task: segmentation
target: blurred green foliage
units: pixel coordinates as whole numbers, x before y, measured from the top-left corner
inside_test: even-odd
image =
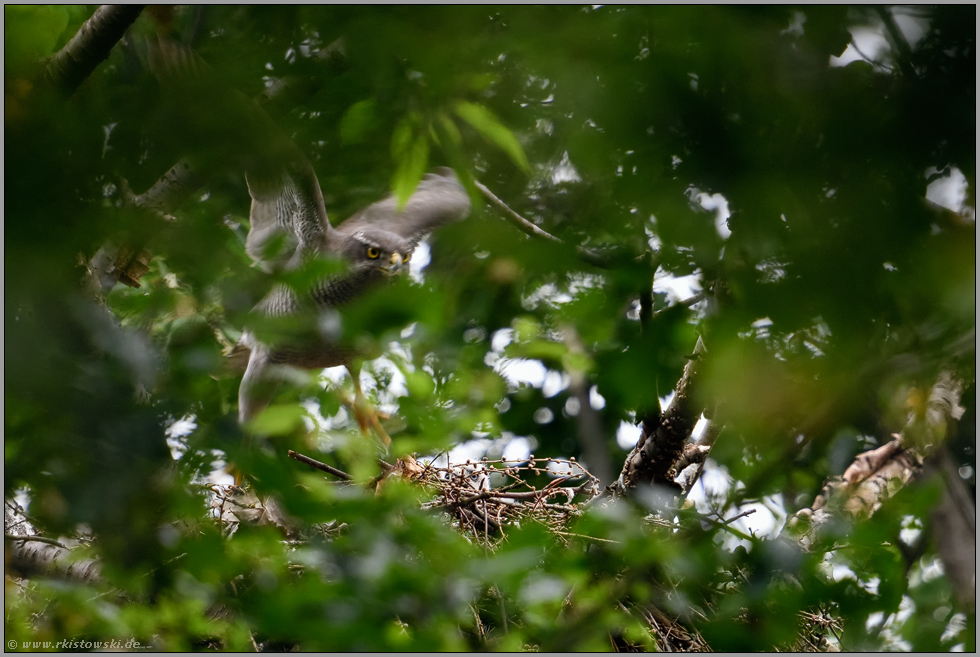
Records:
[[[494,365],[507,358],[533,359],[558,374],[582,373],[603,399],[598,440],[614,473],[627,455],[615,434],[672,390],[700,334],[707,347],[699,401],[723,426],[711,465],[732,483],[713,509],[725,517],[744,504],[778,498],[783,517],[811,504],[827,477],[905,425],[908,400],[949,368],[968,384],[965,418],[947,444],[975,492],[975,40],[975,6],[936,6],[912,11],[923,32],[906,57],[893,44],[878,63],[833,64],[857,29],[881,27],[876,9],[832,7],[186,6],[145,13],[73,98],[64,100],[37,83],[41,60],[65,44],[93,7],[5,7],[5,498],[25,491],[31,520],[50,537],[92,533],[105,580],[99,587],[55,582],[6,583],[5,628],[8,640],[135,639],[162,650],[222,649],[383,650],[596,650],[657,646],[649,608],[679,619],[717,651],[791,648],[809,613],[840,618],[842,631],[822,633],[843,649],[975,650],[975,614],[955,606],[927,524],[938,494],[933,482],[911,485],[866,522],[835,527],[829,540],[806,553],[784,537],[749,536],[685,506],[668,529],[648,521],[661,504],[652,491],[587,512],[560,537],[533,523],[511,529],[493,550],[464,537],[437,511],[420,510],[425,492],[397,481],[375,492],[330,483],[283,455],[293,448],[366,479],[377,475],[375,446],[337,419],[346,384],[299,374],[277,392],[276,405],[258,420],[273,437],[264,448],[245,449],[236,419],[239,375],[222,358],[274,280],[251,267],[243,248],[249,207],[240,143],[262,129],[233,93],[256,99],[276,77],[292,83],[263,107],[312,162],[334,224],[392,190],[404,201],[427,169],[450,164],[469,186],[474,178],[565,244],[527,238],[487,206],[433,236],[425,277],[374,291],[337,317],[260,326],[264,332],[309,331],[313,321],[390,362],[406,382],[400,394],[392,368],[369,362],[374,402],[398,405],[388,425],[396,451],[434,454],[477,436],[497,458],[510,436],[526,437],[537,455],[583,457],[571,388],[508,382]],[[308,524],[346,525],[345,530],[293,545],[272,528],[243,526],[229,539],[207,517],[204,478],[223,459],[240,463],[261,491],[277,491],[286,512]],[[154,259],[138,290],[117,285],[105,298],[108,314],[83,291],[85,264],[107,240],[149,249]],[[123,203],[122,181],[143,192],[183,156],[207,179],[168,222]],[[159,80],[150,70],[147,43],[162,35],[194,48],[221,86]],[[654,285],[647,322],[638,321],[653,282],[694,274],[711,299],[689,309]],[[925,199],[929,182],[956,169],[966,178],[966,194],[958,215]],[[728,202],[727,232],[700,200],[714,193]],[[282,278],[299,287],[336,264],[316,263]],[[573,251],[576,244],[606,254],[606,270],[587,264]],[[193,432],[168,441],[168,426],[193,417]],[[568,328],[584,343],[584,354],[570,348]]]

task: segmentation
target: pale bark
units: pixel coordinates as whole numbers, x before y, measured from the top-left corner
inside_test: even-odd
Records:
[[[36,576],[51,577],[64,580],[91,583],[98,583],[100,579],[101,566],[96,559],[75,560],[71,557],[72,549],[37,540],[33,537],[26,536],[22,537],[7,537],[5,553],[8,568],[25,578]]]
[[[810,508],[802,509],[787,524],[787,530],[796,535],[804,548],[809,548],[832,519],[838,514],[852,521],[859,521],[870,516],[888,499],[923,472],[924,460],[930,464],[927,470],[941,473],[945,485],[942,499],[932,514],[932,527],[939,553],[958,601],[966,607],[972,607],[975,596],[975,508],[944,446],[953,422],[962,415],[963,409],[959,405],[960,388],[948,372],[943,372],[931,390],[927,404],[921,412],[914,413],[902,434],[894,434],[892,440],[873,450],[860,454],[840,478],[828,482]]]

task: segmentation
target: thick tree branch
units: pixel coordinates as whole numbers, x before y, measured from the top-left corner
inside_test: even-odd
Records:
[[[699,338],[694,354],[685,367],[684,372],[674,391],[674,396],[669,406],[663,413],[649,416],[642,421],[642,430],[640,438],[627,458],[617,481],[606,489],[613,494],[622,494],[640,484],[659,485],[677,488],[675,465],[682,455],[685,443],[689,437],[701,413],[692,404],[700,357],[704,350],[703,341]]]
[[[683,454],[674,465],[674,469],[678,475],[691,463],[697,463],[697,469],[682,482],[685,496],[689,495],[694,486],[703,474],[706,461],[723,427],[718,422],[712,419],[715,414],[706,409],[704,415],[708,422],[698,439],[684,446]]]
[[[82,26],[72,39],[57,53],[48,60],[45,75],[47,79],[67,96],[72,95],[82,83],[109,54],[112,48],[122,37],[131,24],[137,19],[145,5],[102,5],[96,11]]]
[[[174,165],[144,193],[130,196],[127,200],[137,206],[149,208],[166,215],[182,203],[192,193],[198,189],[204,184],[204,180],[193,168],[187,159],[181,159]]]
[[[900,487],[909,481],[921,464],[921,460],[915,450],[905,448],[902,443],[902,436],[895,434],[893,440],[873,450],[860,454],[839,479],[828,483],[811,507],[818,525],[829,519],[829,505],[832,498],[837,497],[842,509],[851,517],[866,517],[871,515],[885,499],[892,496]]]
[[[968,494],[962,490],[962,480],[942,446],[952,421],[958,418],[962,411],[958,404],[960,389],[948,372],[943,372],[932,389],[927,407],[919,417],[913,417],[901,435],[895,433],[892,440],[873,450],[860,454],[839,479],[828,482],[811,507],[799,511],[787,524],[787,530],[796,535],[804,548],[809,548],[835,514],[855,520],[870,516],[889,498],[923,471],[923,460],[927,463],[926,472],[941,472],[945,484],[942,501],[932,512],[933,531],[940,554],[959,602],[970,609],[975,598],[975,508]]]
[[[29,578],[36,576],[53,577],[65,580],[92,583],[98,583],[100,579],[101,565],[97,560],[91,559],[76,561],[71,558],[71,549],[54,545],[40,540],[31,540],[39,537],[18,537],[6,539],[5,554],[7,566],[22,577]]]
[[[938,474],[943,482],[943,493],[939,503],[930,515],[930,528],[956,600],[963,609],[973,609],[975,605],[976,571],[976,507],[947,449],[944,447],[926,461],[925,475]]]

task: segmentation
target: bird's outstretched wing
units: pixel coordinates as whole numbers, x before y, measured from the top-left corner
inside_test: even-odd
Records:
[[[389,231],[411,241],[414,245],[425,234],[441,226],[464,219],[470,213],[471,205],[469,197],[451,169],[442,166],[433,173],[426,174],[405,206],[398,211],[396,198],[392,195],[361,210],[342,223],[339,230],[349,234],[368,227]]]

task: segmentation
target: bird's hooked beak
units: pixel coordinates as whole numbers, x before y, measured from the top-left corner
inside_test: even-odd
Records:
[[[407,258],[398,252],[393,252],[387,262],[377,268],[387,275],[392,276],[396,275],[408,268],[407,262]]]

